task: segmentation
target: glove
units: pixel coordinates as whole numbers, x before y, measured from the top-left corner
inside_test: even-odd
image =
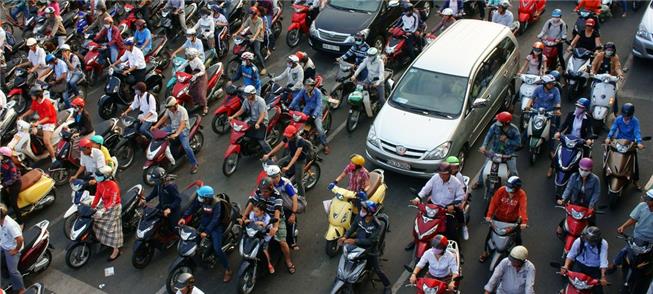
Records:
[[[336,181],[329,183],[327,187],[327,188],[330,192],[334,187],[335,189],[335,187],[337,183]]]
[[[361,201],[366,201],[367,199],[367,193],[364,191],[360,191],[357,193],[357,197],[360,198]]]

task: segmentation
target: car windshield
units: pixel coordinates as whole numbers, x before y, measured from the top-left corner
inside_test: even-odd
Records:
[[[367,12],[373,12],[377,11],[380,5],[381,1],[375,0],[371,1],[367,0],[329,0],[330,5],[336,8],[346,10],[351,10]]]
[[[460,114],[464,101],[467,84],[467,78],[463,77],[434,72],[416,68],[410,68],[396,87],[390,99],[392,105],[411,111],[450,118],[456,117]]]

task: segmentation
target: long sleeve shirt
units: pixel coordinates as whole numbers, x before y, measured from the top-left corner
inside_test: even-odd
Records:
[[[400,19],[400,25],[403,31],[409,33],[415,33],[417,30],[419,26],[419,16],[415,13],[410,14],[412,15],[407,15],[403,14]]]
[[[207,16],[209,17],[201,17],[198,21],[193,28],[197,31],[204,35],[209,36],[207,37],[212,38],[214,37],[215,27],[215,21],[212,16]]]
[[[493,13],[492,20],[493,23],[501,24],[509,28],[511,27],[514,20],[513,13],[508,10],[507,9],[503,15],[498,12]]]
[[[373,60],[368,57],[367,56],[357,69],[354,75],[358,76],[362,70],[366,68],[368,70],[367,81],[370,82],[374,81],[374,85],[379,85],[384,82],[384,65],[383,60],[379,57],[375,57]]]
[[[367,249],[369,253],[373,254],[376,253],[376,246],[379,241],[380,235],[382,230],[384,229],[380,221],[375,217],[369,222],[357,215],[353,224],[345,233],[345,238],[349,238],[355,235],[356,240],[355,243],[356,246]]]
[[[518,269],[511,265],[511,261],[506,257],[497,265],[490,279],[484,288],[484,290],[498,294],[534,294],[535,292],[534,288],[535,276],[536,271],[534,265],[528,260]]]
[[[20,171],[16,167],[10,158],[9,160],[3,160],[0,166],[1,182],[3,186],[10,186],[21,179]]]
[[[627,124],[622,116],[621,115],[615,119],[607,136],[608,138],[621,139],[625,139],[631,141],[636,141],[639,145],[642,141],[640,130],[640,125],[639,121],[637,117],[633,116]]]
[[[487,217],[494,218],[500,221],[507,222],[515,222],[520,218],[522,224],[528,224],[527,203],[527,196],[525,191],[521,188],[512,198],[507,191],[505,186],[498,188],[490,202],[486,216]]]
[[[154,188],[146,198],[145,200],[148,202],[153,199],[158,197],[159,202],[157,207],[163,210],[168,208],[174,211],[178,211],[180,208],[181,200],[179,192],[175,183],[171,183],[163,185],[160,184],[155,186]]]
[[[511,124],[507,130],[500,124],[495,123],[491,126],[486,135],[483,142],[482,146],[489,147],[491,151],[500,154],[510,155],[515,153],[517,148],[520,146],[520,134],[519,129],[515,126]],[[499,139],[501,135],[507,135],[507,141],[503,142]]]
[[[81,113],[77,112],[73,114],[74,122],[68,126],[70,127],[68,128],[76,128],[81,136],[85,136],[89,134],[94,131],[94,129],[92,125],[92,121],[89,114],[85,109]]]
[[[260,90],[261,85],[260,76],[258,68],[254,64],[248,65],[241,64],[238,68],[236,74],[232,80],[232,81],[236,81],[243,77],[243,86],[251,85]]]
[[[156,100],[154,96],[148,92],[144,92],[140,96],[136,95],[130,106],[131,110],[139,109],[139,113],[138,118],[140,119],[148,113],[152,114],[145,121],[155,123],[158,119],[158,114],[156,108]]]
[[[299,108],[301,102],[304,101],[304,106],[302,112],[309,115],[316,117],[320,117],[322,114],[322,98],[320,90],[314,89],[310,94],[303,88],[293,99],[289,107],[291,109],[295,109]]]
[[[444,182],[438,173],[435,173],[417,195],[422,198],[430,196],[430,201],[435,204],[445,207],[455,202],[458,202],[464,200],[465,193],[464,192],[464,184],[460,182],[457,178],[451,176],[447,182]]]
[[[340,57],[344,60],[346,60],[352,57],[355,57],[355,64],[360,64],[365,60],[367,51],[370,47],[367,43],[363,42],[360,46],[355,44],[351,46],[345,54]]]
[[[587,242],[583,242],[580,236],[574,241],[566,259],[581,263],[586,266],[591,267],[608,268],[608,242],[604,239],[601,240],[600,253],[598,246],[594,246]]]
[[[559,19],[559,23],[554,23],[552,19],[548,19],[544,24],[541,31],[536,38],[551,38],[559,40],[567,39],[567,32],[568,28],[566,23],[561,19]]]
[[[584,182],[579,173],[574,173],[570,178],[561,199],[570,201],[573,204],[585,206],[593,208],[599,200],[601,192],[600,183],[598,176],[594,174],[590,174]]]
[[[131,51],[127,50],[124,53],[120,58],[121,63],[122,62],[127,62],[129,68],[144,69],[146,68],[146,64],[144,56],[142,50],[135,46],[134,46]]]
[[[444,251],[443,255],[438,258],[436,256],[433,248],[430,248],[423,254],[416,266],[416,267],[420,268],[424,268],[428,263],[428,271],[431,276],[438,278],[443,278],[455,274],[459,274],[459,268],[458,263],[454,254],[449,251]]]
[[[210,233],[221,225],[220,221],[222,213],[222,207],[220,202],[214,201],[217,203],[206,203],[208,204],[200,203],[196,197],[192,202],[190,207],[184,212],[183,216],[185,217],[193,214],[197,211],[201,209],[202,213],[200,221],[199,231],[204,232]]]
[[[552,111],[556,105],[560,105],[561,102],[559,89],[556,86],[549,90],[545,89],[545,85],[541,85],[536,88],[533,94],[534,98],[533,107],[534,109],[545,108],[546,111]]]
[[[121,204],[120,188],[116,181],[110,180],[105,180],[96,184],[96,192],[95,197],[91,205],[94,209],[96,207],[101,199],[103,203],[104,209],[109,209],[116,205]]]

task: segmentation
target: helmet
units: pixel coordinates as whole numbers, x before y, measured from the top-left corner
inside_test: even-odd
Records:
[[[167,108],[175,106],[178,104],[177,99],[173,96],[169,96],[166,100],[165,107]]]
[[[272,191],[273,189],[273,183],[271,178],[269,177],[264,177],[260,182],[258,186],[258,189],[261,191]]]
[[[91,137],[91,141],[94,143],[101,145],[104,143],[104,138],[100,135],[95,135]]]
[[[633,104],[631,103],[624,103],[622,107],[622,111],[621,112],[623,116],[627,116],[628,117],[633,115],[635,111],[635,108]]]
[[[189,286],[194,285],[195,281],[195,280],[194,276],[190,273],[185,272],[181,274],[180,274],[175,282],[175,288],[178,289],[182,289]]]
[[[373,214],[377,212],[378,208],[377,203],[371,200],[368,200],[361,203],[361,206],[367,210],[369,214],[370,213]]]
[[[213,4],[214,5],[210,5],[211,10],[214,12],[221,12],[221,7],[219,5]]]
[[[300,61],[304,61],[306,60],[308,55],[304,52],[300,51],[297,51],[295,54],[295,55],[298,59]]]
[[[248,85],[244,88],[243,92],[246,94],[252,95],[256,94],[256,88],[252,85]]]
[[[448,240],[444,235],[440,234],[437,234],[431,241],[431,247],[439,249],[444,250],[447,248],[448,244]]]
[[[42,88],[39,84],[36,84],[30,88],[30,95],[33,96],[42,97],[43,93],[43,89]]]
[[[365,39],[367,36],[367,30],[362,30],[356,33],[355,38]]]
[[[54,8],[52,7],[47,7],[44,12],[47,14],[53,14],[54,12]]]
[[[288,125],[285,129],[283,135],[283,136],[288,138],[293,137],[296,135],[297,131],[298,131],[296,127],[292,125]]]
[[[308,85],[315,86],[316,82],[312,78],[308,78],[304,81],[304,85]]]
[[[448,158],[447,156],[446,162],[450,165],[460,165],[460,159],[455,156],[449,156]]]
[[[376,56],[378,53],[378,49],[374,47],[370,47],[367,51],[367,53],[366,51],[367,56]]]
[[[441,14],[444,16],[452,16],[453,14],[453,10],[450,8],[446,8],[442,10]]]
[[[84,99],[80,97],[77,97],[73,99],[71,103],[73,107],[77,107],[82,108],[85,106],[85,101]]]
[[[288,61],[293,63],[297,63],[299,62],[299,58],[295,55],[292,55],[288,56]]]
[[[11,157],[13,154],[12,150],[9,147],[3,146],[4,147],[0,147],[0,155],[7,157]]]
[[[362,166],[365,164],[365,160],[364,157],[359,154],[355,154],[351,156],[350,161],[351,163],[355,165]]]
[[[45,59],[46,63],[49,63],[55,60],[57,58],[52,54],[47,54]]]
[[[101,167],[95,172],[96,176],[101,176],[108,177],[112,174],[113,170],[110,166],[106,165],[102,167]]]
[[[246,60],[253,60],[254,56],[254,54],[250,52],[245,52],[241,54],[241,59]]]
[[[198,49],[194,48],[186,48],[185,50],[185,54],[188,59],[192,59],[200,55],[200,53]]]
[[[579,168],[585,170],[589,170],[591,171],[593,167],[593,162],[591,158],[587,157],[583,158],[582,158],[579,163]]]
[[[127,46],[133,46],[134,44],[134,40],[131,36],[130,38],[128,38],[124,41],[124,45]]]
[[[450,165],[446,162],[442,162],[440,163],[439,163],[436,169],[436,172],[439,173],[449,173],[450,171]]]
[[[576,106],[581,107],[587,109],[590,107],[591,101],[589,99],[585,98],[579,98],[576,103]]]
[[[203,7],[200,11],[200,15],[210,16],[209,15],[211,14],[211,10],[209,8],[205,7]]]
[[[519,245],[514,247],[513,248],[510,252],[509,258],[516,260],[523,262],[528,258],[528,250],[523,246]]]
[[[277,165],[269,165],[271,166],[267,166],[266,171],[267,176],[271,177],[279,175],[281,171],[280,167]]]
[[[252,6],[251,8],[250,6],[249,13],[250,15],[254,14],[258,14],[258,12],[259,12],[257,8]]]
[[[79,143],[80,148],[84,148],[89,147],[91,146],[91,142],[88,138],[84,138],[80,140]]]
[[[406,3],[403,6],[403,11],[406,12],[411,11],[413,7],[414,6],[410,3],[408,2],[404,2]]]
[[[29,47],[37,44],[37,42],[35,38],[28,38],[26,41],[26,46],[28,46]]]
[[[601,232],[599,228],[595,226],[589,226],[582,230],[581,236],[585,241],[590,243],[591,244],[595,245],[599,244],[600,241],[601,243]]]
[[[548,74],[554,77],[556,81],[559,81],[561,76],[560,72],[556,70],[553,70]]]
[[[190,28],[186,30],[185,34],[188,35],[196,35],[196,30],[192,28]]]
[[[649,189],[645,194],[646,195],[645,200],[649,201],[653,201],[653,189]]]
[[[588,18],[585,22],[585,26],[594,27],[596,25],[596,21],[592,18]]]
[[[535,49],[544,49],[544,44],[542,42],[538,41],[536,42],[534,42],[532,48]]]
[[[144,19],[138,19],[133,23],[138,26],[140,25],[143,25],[143,27],[146,23]]]
[[[552,12],[552,17],[560,18],[562,14],[562,10],[560,9],[554,9]]]
[[[64,51],[71,51],[71,47],[67,44],[62,44],[60,47],[61,50]]]
[[[205,186],[201,186],[196,192],[199,198],[211,198],[213,197],[215,193],[213,188],[211,186],[203,185]]]
[[[509,192],[514,192],[518,190],[522,187],[522,183],[521,179],[517,176],[511,176],[506,182],[506,190]]]
[[[501,2],[500,5],[502,7],[505,9],[508,9],[510,6],[510,2],[506,0],[505,0]]]
[[[555,82],[556,81],[554,77],[552,75],[548,74],[542,77],[542,81],[546,84]]]
[[[501,123],[510,123],[512,120],[512,115],[510,112],[504,111],[496,115],[496,120]]]
[[[614,42],[608,42],[606,43],[605,43],[603,47],[604,47],[604,51],[605,49],[606,51],[610,49],[615,53],[612,54],[616,53],[616,46]]]
[[[148,175],[151,179],[153,181],[156,183],[159,183],[166,175],[166,170],[161,167],[158,166],[153,169],[149,171]]]

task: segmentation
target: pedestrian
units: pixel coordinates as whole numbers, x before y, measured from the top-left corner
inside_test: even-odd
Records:
[[[510,255],[498,263],[488,283],[484,286],[485,294],[497,293],[498,294],[535,294],[534,288],[535,276],[536,271],[532,262],[528,260],[528,251],[526,247],[522,246],[516,246],[510,251]]]
[[[12,159],[12,150],[8,147],[0,147],[0,152],[1,162],[0,169],[2,188],[2,202],[8,204],[12,209],[18,224],[23,224],[20,210],[18,206],[18,199],[21,188],[21,176],[20,172],[17,168]]]
[[[5,205],[0,203],[0,245],[1,255],[6,263],[9,279],[13,288],[20,294],[25,293],[25,289],[22,275],[18,270],[18,263],[19,263],[24,240],[20,226],[8,215],[8,211]]]

